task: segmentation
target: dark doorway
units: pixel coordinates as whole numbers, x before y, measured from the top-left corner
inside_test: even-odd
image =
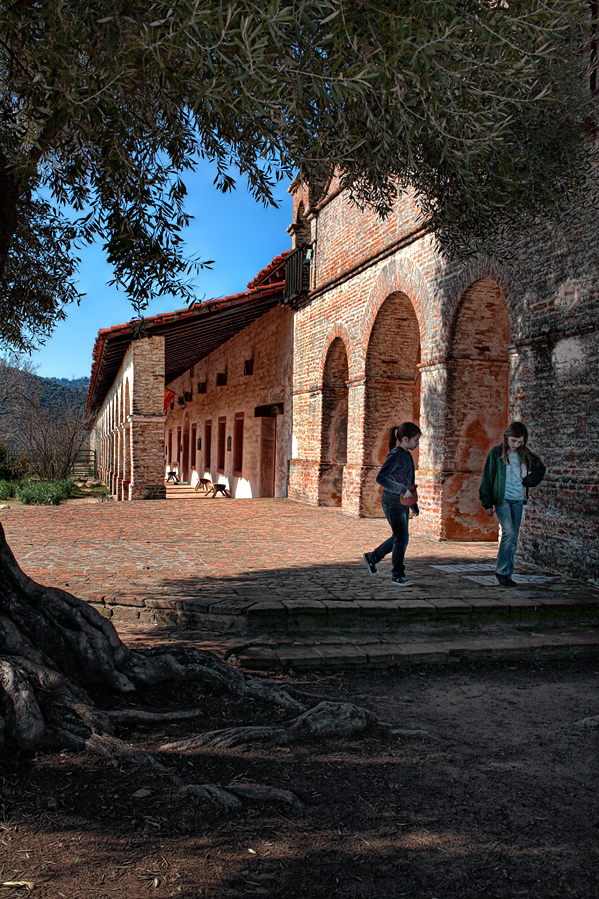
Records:
[[[275,470],[277,431],[277,416],[261,417],[260,462],[260,478],[259,495],[262,497],[275,497]]]
[[[189,418],[186,414],[184,422],[182,442],[182,469],[181,480],[185,483],[189,483],[189,453],[190,431],[190,425]]]

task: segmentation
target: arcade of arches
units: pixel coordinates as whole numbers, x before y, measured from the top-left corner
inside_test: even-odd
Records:
[[[98,476],[118,500],[157,499],[165,497],[163,457],[164,409],[164,338],[154,337],[132,342],[126,354],[118,374],[94,422],[91,437],[91,447],[96,453]]]
[[[557,244],[551,234],[534,236],[508,271],[494,262],[451,263],[439,256],[433,239],[419,230],[410,198],[398,198],[397,208],[384,223],[372,212],[353,207],[336,187],[313,207],[306,186],[294,184],[294,223],[288,228],[296,255],[302,252],[304,287],[287,295],[281,254],[248,287],[248,292],[221,302],[221,327],[226,331],[231,303],[254,315],[251,321],[196,358],[183,345],[185,316],[196,317],[208,336],[216,332],[211,310],[172,314],[151,326],[166,336],[133,341],[111,387],[102,367],[123,328],[102,332],[102,356],[96,360],[95,423],[92,438],[102,477],[113,493],[123,499],[163,497],[169,465],[189,484],[202,479],[223,484],[234,497],[276,496],[331,507],[354,516],[382,516],[376,475],[387,454],[389,427],[410,419],[421,427],[423,434],[416,460],[421,513],[411,527],[435,539],[496,540],[498,527],[479,505],[478,486],[488,449],[500,442],[508,420],[523,420],[528,424],[532,446],[545,460],[549,473],[527,507],[520,544],[527,557],[544,566],[599,578],[599,437],[597,420],[599,285],[596,275],[599,241],[594,219],[583,239]],[[172,345],[186,352],[187,368],[166,384],[170,328]]]
[[[381,517],[380,489],[375,478],[388,453],[388,429],[404,421],[412,421],[423,428],[422,450],[414,454],[421,490],[423,515],[421,529],[432,536],[463,540],[495,540],[498,530],[479,505],[478,488],[487,451],[500,440],[507,423],[509,392],[509,322],[504,297],[496,282],[481,278],[465,290],[456,311],[447,356],[430,364],[421,359],[420,327],[411,299],[402,290],[388,294],[379,307],[366,340],[353,343],[350,337],[334,336],[325,354],[320,391],[312,389],[312,397],[320,404],[320,431],[314,434],[301,420],[315,413],[298,402],[295,407],[294,432],[312,436],[301,445],[292,463],[291,496],[368,517]],[[319,468],[312,495],[308,486],[310,469]],[[351,373],[347,357],[354,360]],[[423,375],[427,390],[422,391]]]

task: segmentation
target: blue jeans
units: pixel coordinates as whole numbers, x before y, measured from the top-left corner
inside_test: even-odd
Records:
[[[409,539],[408,525],[409,519],[409,507],[401,505],[399,494],[393,494],[384,489],[382,496],[382,507],[394,535],[385,541],[370,554],[376,564],[384,557],[392,551],[392,577],[403,577],[405,573],[404,558]]]
[[[496,566],[497,574],[504,575],[511,578],[514,568],[514,557],[516,552],[520,527],[523,513],[524,502],[507,500],[497,506],[495,510],[500,524],[501,534]]]

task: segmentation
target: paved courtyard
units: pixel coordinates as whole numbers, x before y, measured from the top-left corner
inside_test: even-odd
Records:
[[[493,635],[518,648],[550,644],[571,649],[573,644],[594,651],[599,593],[588,585],[523,565],[517,566],[518,589],[499,588],[494,575],[495,543],[441,543],[413,535],[407,553],[407,572],[415,586],[401,589],[390,585],[390,560],[379,566],[380,578],[370,576],[361,555],[389,536],[386,520],[351,519],[337,511],[274,499],[236,500],[222,497],[210,498],[185,487],[170,488],[167,500],[150,502],[72,502],[56,507],[11,507],[0,512],[8,542],[23,570],[38,582],[61,587],[88,601],[112,619],[125,640],[191,639],[231,652],[238,646],[242,663],[309,663],[394,660],[398,645],[418,645],[421,656],[448,654],[457,641],[475,648],[483,637],[472,627],[491,623]]]

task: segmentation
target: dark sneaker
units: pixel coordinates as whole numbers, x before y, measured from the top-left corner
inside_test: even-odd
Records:
[[[413,582],[404,576],[402,577],[391,577],[391,583],[396,586],[403,587],[413,586]]]
[[[516,582],[512,580],[509,576],[503,575],[496,573],[496,577],[500,585],[506,587],[515,587],[517,586]]]
[[[369,571],[372,576],[378,577],[377,565],[373,559],[371,554],[367,553],[363,553],[363,558],[365,562],[368,567]]]

